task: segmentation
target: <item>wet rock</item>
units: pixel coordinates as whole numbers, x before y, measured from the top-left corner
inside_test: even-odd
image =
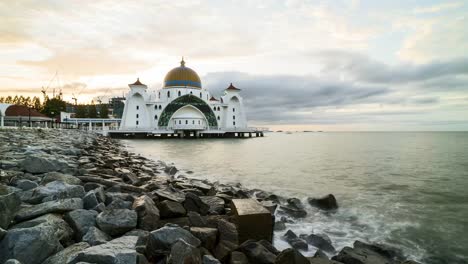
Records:
[[[74,232],[72,228],[68,224],[65,220],[63,220],[60,214],[47,214],[27,221],[21,222],[9,228],[12,229],[27,228],[36,227],[40,227],[49,226],[53,228],[54,232],[54,236],[64,245],[71,243],[72,237]]]
[[[56,238],[54,228],[48,225],[41,225],[33,227],[13,229],[9,230],[5,237],[0,242],[0,263],[2,263],[9,259],[15,259],[21,262],[31,264],[40,264],[48,257],[63,249],[63,248],[58,239]]]
[[[308,245],[307,242],[297,236],[293,231],[289,230],[283,235],[283,239],[290,244],[293,248],[301,250],[306,250],[308,249]]]
[[[330,194],[321,198],[308,198],[308,203],[312,206],[317,207],[323,210],[334,210],[338,209],[338,204],[334,195],[332,194]]]
[[[136,228],[137,224],[137,214],[135,211],[126,209],[108,209],[103,212],[99,213],[96,219],[97,226],[103,231],[109,235],[113,236],[117,236]]]
[[[273,232],[273,219],[271,213],[259,203],[252,199],[233,199],[231,205],[232,210],[237,228],[239,236],[239,244],[249,239],[258,240],[264,239],[272,242]]]
[[[200,198],[200,197],[192,193],[187,193],[185,197],[185,200],[183,204],[185,209],[188,211],[194,211],[200,213],[200,215],[205,215],[208,213],[209,209],[209,205],[203,202]]]
[[[90,247],[85,249],[81,251],[70,261],[66,264],[75,264],[80,262],[84,262],[104,264],[135,264],[139,263],[137,259],[141,258],[140,254],[135,250],[136,244],[137,246],[138,237],[134,236],[124,236],[112,240],[104,244],[99,245]]]
[[[239,246],[239,250],[245,254],[250,262],[253,263],[265,264],[270,263],[275,263],[276,256],[261,244],[252,240],[247,240]]]
[[[318,249],[315,253],[313,257],[316,258],[321,258],[326,259],[328,260],[329,258],[322,250]]]
[[[96,227],[92,225],[88,230],[86,234],[82,237],[82,241],[87,243],[92,246],[103,244],[111,240],[112,238],[108,235]]]
[[[159,226],[161,227],[166,225],[167,224],[172,224],[177,225],[181,227],[186,227],[190,226],[190,223],[188,217],[179,217],[177,218],[171,218],[163,219],[159,221]]]
[[[275,255],[276,255],[280,254],[280,251],[279,251],[271,244],[272,243],[266,240],[261,240],[257,242],[260,243],[262,245],[269,251]]]
[[[100,213],[106,210],[105,204],[104,203],[100,203],[97,205],[91,210],[93,210],[99,213]]]
[[[387,258],[397,261],[402,261],[404,258],[403,253],[401,250],[384,245],[376,244],[368,244],[360,241],[356,241],[352,244],[354,248],[361,248],[370,250],[375,252]]]
[[[224,209],[225,204],[224,200],[221,198],[214,196],[200,196],[201,201],[209,206],[209,211],[208,209],[209,214],[219,215],[225,213],[225,207]]]
[[[161,217],[166,218],[179,217],[184,216],[186,215],[186,211],[182,204],[180,203],[168,200],[166,200],[159,203],[158,208],[160,209]]]
[[[0,228],[2,228],[7,229],[11,222],[14,218],[16,214],[20,207],[21,201],[19,197],[18,197],[16,193],[9,193],[4,195],[0,195]]]
[[[277,231],[281,231],[286,230],[286,226],[284,222],[282,221],[277,221],[276,223],[275,221],[274,230]]]
[[[172,246],[171,251],[168,262],[174,264],[196,264],[201,263],[201,261],[200,250],[194,246],[188,243],[181,239],[178,239]]]
[[[107,191],[105,194],[105,204],[108,205],[112,203],[114,201],[126,201],[130,202],[130,206],[132,205],[135,199],[132,195],[126,193],[116,192],[112,192],[107,189]]]
[[[77,254],[81,251],[89,247],[90,246],[89,244],[84,242],[80,242],[67,247],[64,250],[60,251],[53,255],[47,258],[42,264],[50,264],[67,263],[77,256]]]
[[[165,200],[169,200],[181,203],[183,203],[185,199],[185,194],[184,194],[180,192],[175,192],[169,189],[160,189],[153,191],[153,194],[157,196],[158,196],[161,201]]]
[[[16,186],[24,191],[30,190],[35,188],[39,186],[36,182],[30,180],[22,179],[24,180],[19,180],[16,182]]]
[[[277,257],[274,264],[310,264],[309,260],[305,257],[297,250],[292,248],[290,248],[283,250]]]
[[[96,218],[98,214],[97,212],[93,210],[78,209],[72,211],[65,214],[64,218],[67,222],[73,229],[75,232],[75,236],[77,241],[81,241],[82,237],[87,233],[90,228],[96,226]]]
[[[218,231],[216,228],[196,227],[190,227],[190,232],[197,238],[201,241],[201,245],[210,251],[213,250],[216,244]]]
[[[21,262],[15,259],[11,259],[7,260],[4,264],[23,264]]]
[[[281,205],[280,208],[283,212],[293,217],[298,218],[302,218],[307,216],[307,213],[304,208],[302,204],[299,199],[295,198],[291,198],[287,200],[287,204],[285,205]]]
[[[106,208],[109,209],[132,209],[132,202],[123,200],[119,198],[114,198],[112,202],[109,204],[108,204]]]
[[[266,208],[268,210],[269,210],[272,215],[274,215],[275,212],[278,206],[278,204],[272,201],[262,201],[260,202],[262,206]]]
[[[207,221],[196,212],[188,212],[187,214],[190,225],[190,226],[197,227],[205,227],[208,225]],[[217,223],[215,226],[217,227]]]
[[[2,238],[3,239],[4,236],[6,235],[7,231],[0,227],[0,242]]]
[[[157,230],[150,232],[147,243],[147,253],[151,256],[155,256],[166,253],[170,251],[173,244],[180,239],[189,244],[197,248],[202,242],[188,231],[176,225],[168,224],[167,225]]]
[[[41,184],[42,185],[44,185],[50,182],[56,181],[60,181],[71,185],[79,185],[81,184],[81,180],[71,175],[65,174],[58,172],[47,172],[42,179]]]
[[[202,264],[221,264],[221,262],[214,257],[210,255],[204,255],[202,259]]]
[[[62,169],[64,164],[55,159],[53,156],[47,155],[29,155],[28,154],[22,163],[22,167],[24,171],[31,173],[45,173],[54,171],[58,171]]]
[[[72,198],[68,199],[58,200],[38,204],[33,206],[20,209],[15,218],[16,221],[23,221],[29,219],[46,214],[51,213],[63,213],[77,209],[83,209],[83,204],[82,199],[78,198]]]
[[[99,187],[101,187],[103,186],[97,183],[92,182],[88,182],[83,185],[86,192],[88,192],[95,189]]]
[[[164,170],[164,172],[172,176],[176,174],[178,171],[178,169],[174,166],[167,166]]]
[[[335,248],[334,248],[330,239],[327,235],[323,234],[311,234],[309,235],[300,235],[300,237],[306,241],[311,245],[312,245],[317,248],[325,251],[331,253],[335,253]]]
[[[84,188],[79,185],[72,185],[65,183],[61,181],[55,181],[48,183],[44,186],[41,186],[31,190],[21,193],[21,200],[28,203],[37,204],[43,202],[56,200],[60,199],[71,198],[83,198],[85,195]]]
[[[385,264],[394,263],[390,259],[379,254],[367,248],[357,248],[345,247],[340,251],[338,255],[332,257],[332,260],[338,261],[347,264]]]
[[[229,264],[249,264],[249,262],[247,256],[243,253],[239,251],[232,251],[230,257]]]
[[[138,218],[138,227],[141,229],[151,231],[158,227],[158,222],[160,218],[160,212],[151,198],[147,194],[139,197],[134,201],[133,205],[133,209],[137,212]]]
[[[237,229],[235,225],[225,220],[220,220],[216,223],[218,224],[219,240],[214,252],[214,255],[217,259],[222,260],[232,251],[238,247],[239,239]]]
[[[84,208],[89,210],[95,208],[99,203],[95,194],[94,190],[90,190],[92,191],[87,192],[85,196],[83,198]]]

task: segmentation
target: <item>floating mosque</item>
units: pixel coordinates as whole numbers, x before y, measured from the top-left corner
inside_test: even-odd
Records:
[[[130,90],[126,96],[123,114],[119,129],[109,132],[110,136],[117,137],[173,137],[184,138],[191,137],[195,138],[216,137],[241,137],[263,136],[263,129],[249,128],[247,123],[246,114],[240,89],[231,84],[224,90],[224,94],[216,99],[202,84],[200,77],[194,70],[186,66],[183,57],[179,66],[169,71],[165,76],[162,88],[153,92],[148,92],[148,87],[139,80],[129,85]]]

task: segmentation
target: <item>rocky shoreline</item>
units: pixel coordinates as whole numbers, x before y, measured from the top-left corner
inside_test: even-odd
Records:
[[[381,245],[372,245],[357,241],[350,247],[346,247],[337,252],[329,238],[324,234],[296,234],[287,228],[287,223],[308,215],[300,199],[282,197],[260,190],[250,190],[239,185],[229,185],[187,178],[172,165],[153,161],[126,151],[117,141],[91,133],[75,130],[55,130],[25,129],[21,130],[0,130],[0,263],[46,264],[59,263],[101,263],[108,264],[139,263],[200,263],[209,264],[220,263],[245,264],[249,263],[378,264],[417,263],[406,259],[398,250]],[[319,199],[309,198],[308,203],[323,210],[329,211],[340,210],[333,194]],[[280,252],[270,242],[274,228],[291,247]],[[318,248],[314,257],[304,257],[300,251],[310,247]],[[246,214],[244,209],[245,203],[250,211]]]

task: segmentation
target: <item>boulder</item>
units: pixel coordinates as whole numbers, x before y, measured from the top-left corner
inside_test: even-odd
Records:
[[[338,209],[338,204],[334,195],[333,194],[329,194],[321,198],[308,198],[308,203],[312,206],[317,207],[323,210],[334,210]]]
[[[200,250],[196,247],[186,242],[182,239],[179,239],[172,245],[171,250],[169,257],[169,261],[168,262],[172,264],[197,264],[201,263],[201,259]]]
[[[67,222],[73,229],[75,232],[75,236],[77,241],[81,241],[82,237],[87,233],[90,228],[96,226],[96,218],[98,214],[97,212],[93,210],[78,209],[69,212],[65,214],[64,218]]]
[[[243,253],[239,251],[232,251],[230,255],[229,264],[249,264],[249,262],[247,256]]]
[[[307,213],[299,199],[295,198],[291,198],[287,200],[287,204],[283,205],[280,206],[281,211],[293,217],[298,218],[302,218],[307,216]]]
[[[174,166],[167,166],[164,170],[164,172],[172,176],[176,174],[178,171],[178,169]]]
[[[274,225],[274,230],[277,231],[281,231],[286,230],[286,226],[285,222],[281,221],[276,221]]]
[[[121,235],[135,228],[136,228],[138,219],[136,211],[125,209],[108,209],[103,212],[99,213],[96,219],[97,226],[103,231],[108,234],[112,236],[116,236]]]
[[[200,215],[205,215],[208,213],[209,209],[209,205],[203,202],[200,197],[190,192],[186,194],[184,204],[183,202],[184,208],[188,211],[194,211],[200,213]]]
[[[39,186],[38,183],[35,182],[30,180],[25,179],[21,179],[16,182],[16,187],[22,189],[24,191],[30,190],[35,188]]]
[[[237,227],[239,238],[239,243],[243,243],[245,241],[249,239],[260,240],[264,239],[271,242],[273,237],[273,218],[270,212],[264,207],[253,199],[233,199],[231,205],[232,213],[234,216],[234,221]]]
[[[84,188],[79,185],[72,185],[65,183],[61,181],[55,181],[48,183],[44,186],[41,186],[31,190],[27,191],[21,193],[21,200],[28,203],[37,204],[43,202],[61,199],[70,198],[83,198],[85,195]]]
[[[65,199],[52,201],[39,204],[33,206],[20,209],[15,217],[15,221],[23,221],[29,219],[46,214],[51,213],[63,213],[77,209],[83,209],[83,204],[82,199],[78,198],[72,198],[68,199]]]
[[[281,254],[280,253],[280,251],[275,248],[271,243],[272,242],[270,242],[266,240],[261,240],[257,242],[260,243],[262,245],[269,251],[275,255]]]
[[[0,242],[2,238],[3,240],[3,238],[6,234],[8,232],[4,229],[0,227]]]
[[[79,185],[81,184],[81,180],[71,175],[65,174],[58,172],[47,172],[43,177],[41,183],[41,185],[44,185],[50,182],[57,181],[61,181],[68,184],[73,185]]]
[[[266,264],[271,263],[275,263],[276,255],[271,252],[265,247],[260,243],[257,242],[253,240],[247,240],[239,246],[238,250],[239,250],[245,254],[250,262],[253,263]]]
[[[158,222],[160,218],[160,214],[159,210],[156,206],[152,199],[148,195],[144,195],[139,197],[134,201],[133,205],[133,209],[137,212],[138,218],[138,227],[143,230],[152,231],[158,227]]]
[[[399,249],[384,245],[378,244],[368,244],[360,241],[356,241],[352,244],[354,248],[361,248],[370,250],[375,252],[385,257],[396,261],[400,261],[404,260],[404,256],[403,252]]]
[[[200,198],[202,201],[203,202],[209,206],[208,214],[217,215],[224,214],[225,212],[225,207],[224,209],[225,203],[225,201],[221,198],[214,196],[200,196]]]
[[[133,203],[129,201],[123,200],[119,198],[114,198],[112,202],[109,204],[108,204],[106,208],[109,209],[132,209],[132,207]]]
[[[293,231],[289,230],[283,235],[283,239],[290,244],[293,248],[301,250],[306,250],[308,249],[308,245],[306,241],[298,237],[297,236]]]
[[[45,173],[54,171],[58,171],[63,167],[63,163],[57,161],[54,157],[49,155],[47,156],[32,155],[28,155],[23,161],[22,163],[22,167],[24,171],[35,174],[41,173]]]
[[[394,263],[390,259],[379,254],[367,248],[357,248],[345,247],[340,251],[338,255],[332,257],[332,260],[338,261],[347,264],[349,263],[354,264],[385,264]]]
[[[327,235],[323,234],[312,234],[308,235],[300,235],[300,237],[306,241],[311,245],[312,245],[317,248],[330,253],[335,253],[335,248],[334,248],[330,239]]]
[[[221,264],[221,262],[211,255],[204,255],[202,259],[202,264]]]
[[[15,193],[9,193],[4,195],[0,195],[0,228],[7,229],[11,222],[14,218],[20,207],[21,201],[17,194]]]
[[[21,262],[15,259],[10,259],[5,262],[3,263],[6,264],[23,264]]]
[[[139,258],[141,258],[140,254],[135,250],[137,244],[138,238],[137,236],[123,236],[108,242],[104,244],[93,246],[85,249],[81,251],[71,260],[66,264],[76,264],[80,262],[84,262],[104,264],[139,264]]]
[[[186,227],[190,226],[190,223],[188,217],[180,217],[176,218],[173,218],[163,219],[159,221],[159,227],[162,227],[168,224],[172,224],[177,225],[181,227]]]
[[[190,226],[197,227],[205,227],[208,225],[207,221],[196,212],[188,212],[187,214]],[[217,224],[214,226],[217,227]]]
[[[159,189],[152,192],[152,194],[156,195],[161,201],[165,200],[169,200],[181,203],[184,202],[185,198],[185,194],[181,192],[176,192],[170,189]]]
[[[133,203],[135,199],[131,194],[124,193],[118,192],[111,192],[109,188],[105,194],[105,204],[108,205],[112,203],[112,202],[116,200],[120,202],[121,200],[130,202],[130,208]]]
[[[219,241],[214,251],[214,255],[217,259],[222,260],[232,251],[238,247],[239,241],[238,233],[235,224],[234,224],[222,219],[218,221]]]
[[[189,244],[195,247],[199,247],[202,242],[188,231],[176,225],[168,224],[163,227],[157,230],[150,232],[147,243],[147,251],[148,255],[152,256],[156,256],[160,254],[164,254],[168,253],[171,249],[173,244],[180,239]]]
[[[218,231],[216,228],[198,227],[190,227],[190,232],[197,238],[201,241],[201,245],[207,249],[211,251],[213,250],[216,244]]]
[[[84,208],[89,210],[95,208],[99,203],[95,194],[94,190],[90,190],[92,191],[87,192],[83,198]]]
[[[21,222],[9,228],[12,229],[38,227],[49,226],[53,228],[55,237],[62,243],[62,245],[70,244],[73,238],[73,233],[74,233],[73,229],[69,226],[65,220],[63,220],[60,214],[46,214],[39,217],[26,221]]]
[[[292,248],[290,248],[283,250],[277,257],[274,264],[310,264],[309,260],[305,257],[297,250]]]
[[[180,203],[169,200],[165,200],[158,204],[158,207],[160,210],[161,217],[165,218],[169,218],[185,216],[186,215],[186,211],[182,204]]]
[[[42,264],[50,264],[67,263],[77,256],[77,254],[81,251],[89,247],[90,246],[89,244],[84,242],[80,242],[69,246],[63,250],[58,252],[55,254],[47,258]]]
[[[0,242],[0,263],[4,263],[7,259],[15,259],[23,263],[34,264],[40,264],[48,257],[63,249],[63,248],[56,236],[54,227],[47,225],[40,225],[29,228],[23,228],[11,229]]]
[[[103,244],[111,240],[112,238],[108,235],[96,227],[92,225],[88,230],[86,234],[82,237],[82,241],[87,243],[92,246]]]

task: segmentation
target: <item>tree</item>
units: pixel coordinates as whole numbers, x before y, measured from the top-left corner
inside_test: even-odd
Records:
[[[94,104],[90,104],[89,106],[88,104],[88,117],[91,118],[96,118],[98,117],[97,112],[96,106]]]
[[[108,118],[109,116],[108,105],[106,104],[101,104],[100,106],[99,117],[102,118]]]
[[[76,105],[76,110],[75,117],[78,118],[84,118],[88,117],[87,109],[86,105],[85,105],[79,104],[81,105]]]
[[[37,111],[41,111],[42,109],[42,105],[40,101],[39,97],[34,96],[31,103],[33,108],[37,110]]]
[[[60,114],[60,112],[65,111],[66,109],[66,102],[62,100],[58,97],[55,97],[51,99],[47,99],[44,104],[44,106],[42,110],[42,113],[50,117],[54,117]]]

